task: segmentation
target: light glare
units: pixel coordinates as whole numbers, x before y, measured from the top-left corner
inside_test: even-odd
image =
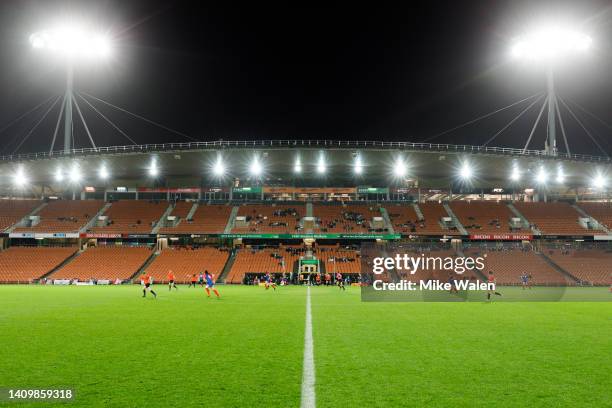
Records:
[[[302,168],[301,161],[299,158],[297,158],[294,167],[294,172],[296,173],[300,173],[302,172]]]
[[[546,184],[546,183],[548,179],[548,175],[546,171],[542,166],[538,171],[537,175],[536,176],[536,180],[538,184],[542,185]]]
[[[522,36],[516,40],[511,49],[511,55],[515,58],[519,58],[535,60],[548,60],[548,61],[562,57],[572,53],[589,51],[592,45],[592,40],[589,36],[574,30],[569,29],[556,26],[550,26],[539,29],[528,35]]]
[[[23,187],[28,183],[28,179],[23,168],[21,167],[17,169],[17,170],[13,177],[13,181],[15,186],[18,187]]]
[[[55,180],[58,182],[62,182],[64,178],[64,176],[61,168],[58,167],[56,170],[55,175]]]
[[[326,166],[325,161],[323,156],[322,155],[319,159],[317,166],[317,172],[320,174],[324,174],[326,171]]]
[[[100,179],[105,180],[109,178],[109,172],[106,166],[104,165],[102,165],[99,170],[99,175]]]
[[[565,175],[562,168],[558,168],[557,173],[556,182],[559,184],[563,184],[565,181]]]
[[[82,180],[82,175],[79,167],[75,164],[76,165],[73,165],[69,175],[71,183],[77,183]]]
[[[224,175],[225,173],[225,167],[223,163],[221,158],[218,158],[213,167],[213,172],[216,176],[220,177]]]
[[[521,174],[518,168],[518,166],[514,165],[510,177],[511,181],[512,181],[516,182],[520,180],[521,176]]]
[[[471,167],[468,163],[465,163],[461,166],[459,174],[460,178],[464,180],[468,180],[472,178],[473,174],[473,171]]]
[[[38,49],[46,49],[70,57],[77,56],[101,58],[107,58],[112,52],[111,40],[107,35],[93,32],[83,29],[76,25],[70,24],[66,24],[53,29],[40,31],[32,34],[29,39],[33,48]]]
[[[158,169],[157,163],[155,159],[154,158],[151,162],[149,169],[149,175],[152,177],[157,177],[159,174],[159,167]]]
[[[407,171],[406,166],[403,160],[399,159],[398,159],[395,164],[394,169],[394,173],[396,177],[403,177],[405,176]]]
[[[250,169],[251,174],[255,176],[257,176],[261,175],[263,169],[258,159],[256,157],[251,164]]]
[[[593,178],[592,183],[593,187],[594,187],[597,189],[602,189],[605,187],[606,183],[605,177],[601,174],[599,173]]]
[[[355,160],[354,171],[355,174],[357,175],[361,175],[363,172],[363,167],[362,163],[361,158],[360,156],[357,156]]]

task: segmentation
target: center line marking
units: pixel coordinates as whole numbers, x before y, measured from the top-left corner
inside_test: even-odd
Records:
[[[301,393],[301,408],[316,408],[315,387],[315,372],[313,346],[312,325],[310,286],[307,287],[306,310],[304,346],[303,371]]]

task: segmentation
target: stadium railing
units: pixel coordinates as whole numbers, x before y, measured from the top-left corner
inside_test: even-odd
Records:
[[[595,162],[612,162],[610,157],[562,153],[552,156],[542,150],[526,150],[515,148],[492,147],[486,146],[402,142],[370,141],[345,141],[323,140],[275,140],[231,141],[218,140],[220,141],[153,144],[117,146],[73,149],[66,151],[43,152],[0,156],[0,161],[15,161],[65,157],[83,156],[101,154],[141,153],[150,152],[171,152],[195,150],[204,150],[224,148],[264,148],[268,149],[283,148],[316,148],[375,149],[392,150],[397,149],[417,151],[429,151],[467,153],[476,153],[502,155],[539,157],[551,159],[564,159]]]

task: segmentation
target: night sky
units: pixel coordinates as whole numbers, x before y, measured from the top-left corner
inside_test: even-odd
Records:
[[[200,140],[309,139],[417,141],[481,145],[528,105],[520,105],[473,126],[436,137],[442,131],[546,89],[543,70],[510,60],[509,51],[512,39],[540,21],[567,20],[593,37],[594,45],[588,56],[574,59],[556,71],[557,89],[607,153],[612,154],[612,1],[492,1],[406,2],[401,8],[369,3],[349,2],[339,5],[303,3],[301,8],[288,1],[279,6],[252,1],[250,6],[230,2],[118,1],[2,1],[0,5],[0,129],[37,104],[63,92],[65,72],[61,63],[45,57],[29,46],[28,35],[70,15],[112,34],[115,49],[111,61],[77,68],[76,90],[89,93]],[[58,105],[24,143],[23,139],[45,110],[45,106],[0,133],[0,154],[48,151],[59,110]],[[139,144],[190,141],[186,137],[162,130],[97,103],[97,107]],[[492,142],[492,146],[523,147],[538,112],[538,105]],[[78,100],[97,144],[103,146],[131,143]],[[564,120],[572,153],[603,154],[565,111]],[[88,140],[80,124],[75,125],[75,147],[88,147]],[[546,125],[539,129],[530,148],[543,149]],[[577,103],[608,124],[603,123],[579,109]]]

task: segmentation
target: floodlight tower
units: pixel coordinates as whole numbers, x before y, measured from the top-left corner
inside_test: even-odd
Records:
[[[67,67],[66,86],[64,100],[64,137],[64,152],[67,153],[70,151],[72,145],[73,129],[72,111],[73,91],[73,65],[71,61],[67,61]]]
[[[38,50],[45,51],[62,59],[66,69],[66,84],[63,105],[60,112],[64,112],[64,152],[67,153],[71,151],[73,136],[73,103],[81,116],[80,110],[74,96],[74,68],[77,63],[103,59],[108,57],[111,51],[110,42],[106,35],[83,30],[73,25],[64,25],[53,29],[40,31],[32,34],[29,39],[32,47]]]
[[[556,123],[558,112],[558,103],[555,89],[554,70],[563,60],[575,55],[587,52],[591,48],[592,40],[588,35],[569,29],[554,26],[550,26],[537,30],[530,34],[517,38],[511,49],[511,53],[514,58],[525,60],[543,65],[546,71],[547,89],[547,96],[546,100],[548,117],[547,136],[545,147],[545,152],[549,155],[556,156],[558,153],[556,139]]]

